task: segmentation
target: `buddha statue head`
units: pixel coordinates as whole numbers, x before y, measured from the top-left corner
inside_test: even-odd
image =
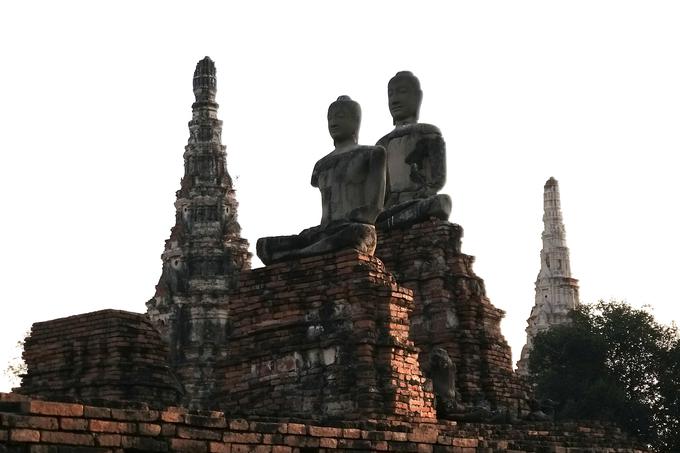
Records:
[[[388,82],[388,99],[390,112],[393,118],[393,125],[399,125],[408,124],[417,122],[422,98],[422,93],[418,78],[409,71],[400,71]]]
[[[336,101],[330,104],[327,115],[329,132],[334,141],[335,148],[338,148],[353,144],[357,144],[361,118],[361,109],[358,103],[353,100],[348,96],[338,96]]]

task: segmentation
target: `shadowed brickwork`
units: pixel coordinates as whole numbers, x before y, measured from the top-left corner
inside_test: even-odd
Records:
[[[122,400],[152,402],[158,405],[170,405],[178,403],[181,392],[181,386],[171,371],[167,361],[167,346],[145,315],[115,310],[104,310],[33,324],[30,336],[26,339],[23,356],[28,372],[23,377],[20,393],[58,399],[69,398],[92,401],[97,400]]]
[[[347,251],[308,258],[298,259],[243,273],[238,296],[232,297],[230,308],[231,332],[227,347],[226,362],[217,374],[217,380],[222,386],[217,399],[223,408],[232,413],[280,416],[284,414],[317,418],[361,419],[380,417],[386,420],[420,418],[433,419],[432,394],[423,389],[424,381],[418,365],[417,352],[409,338],[409,314],[413,307],[411,291],[398,286],[379,260],[355,251]]]
[[[417,347],[421,348],[420,364],[427,376],[429,369],[429,355],[434,347],[443,347],[457,367],[456,385],[464,403],[471,405],[484,405],[488,403],[492,408],[505,407],[522,412],[526,409],[526,390],[513,374],[510,348],[500,331],[500,322],[505,313],[492,305],[486,294],[483,280],[476,275],[472,268],[474,257],[461,253],[462,227],[443,220],[434,219],[403,229],[379,232],[377,255],[400,284],[414,291],[415,304],[411,319],[411,337]]]

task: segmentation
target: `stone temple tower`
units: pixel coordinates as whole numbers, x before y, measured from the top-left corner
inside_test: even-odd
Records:
[[[228,295],[236,286],[240,272],[250,268],[251,255],[248,251],[248,242],[240,236],[240,226],[237,220],[237,203],[232,181],[226,167],[226,148],[221,142],[222,122],[217,116],[215,64],[208,56],[197,63],[193,78],[195,101],[192,106],[192,120],[188,123],[190,136],[184,152],[184,174],[175,204],[176,220],[162,255],[163,267],[154,297],[147,303],[147,314],[165,338],[170,347],[171,362],[187,387],[191,387],[193,381],[210,380],[211,364],[220,356],[228,331]],[[184,371],[192,375],[182,375]]]
[[[544,185],[544,213],[543,217],[544,229],[542,234],[541,267],[535,285],[535,304],[527,321],[528,325],[526,329],[527,341],[521,352],[521,357],[517,364],[517,370],[520,375],[528,375],[528,360],[536,334],[553,326],[569,322],[568,312],[579,304],[578,287],[578,281],[572,278],[570,265],[569,252],[566,242],[566,235],[561,212],[559,188],[558,181],[551,177]]]

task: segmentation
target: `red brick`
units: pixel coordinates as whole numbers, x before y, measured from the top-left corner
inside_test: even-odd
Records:
[[[2,425],[10,427],[27,428],[51,430],[58,430],[58,423],[57,418],[49,417],[29,416],[14,414],[3,414],[2,419]]]
[[[183,422],[185,413],[178,410],[167,410],[160,413],[161,420],[165,422],[171,422],[176,423]]]
[[[316,437],[340,437],[343,431],[339,428],[325,427],[309,426],[309,435]]]
[[[157,436],[161,434],[161,427],[159,424],[145,423],[138,423],[138,432],[140,435],[151,436]]]
[[[419,427],[414,429],[414,432],[408,433],[407,437],[408,441],[412,442],[425,443],[436,443],[439,433],[437,429],[433,427]]]
[[[174,451],[191,453],[208,453],[208,443],[202,441],[172,438],[170,448],[174,453]]]
[[[9,435],[8,431],[4,430],[0,430],[0,442],[4,442],[8,440]]]
[[[212,453],[231,453],[231,444],[219,442],[210,442],[209,447],[209,452]]]
[[[79,404],[61,403],[38,401],[29,401],[28,413],[29,412],[33,414],[79,417],[83,416],[83,405]]]
[[[273,446],[272,449],[272,453],[292,453],[292,448],[287,446]]]
[[[101,420],[93,419],[89,421],[89,430],[95,432],[121,433],[122,434],[133,434],[136,432],[135,425],[131,423]]]
[[[10,432],[10,441],[21,442],[40,442],[40,432],[36,430],[26,429],[12,429]]]
[[[92,446],[94,445],[94,438],[92,434],[83,434],[59,432],[41,431],[41,441],[47,443]]]
[[[121,435],[117,434],[96,434],[95,437],[95,442],[97,446],[108,447],[117,447],[121,445]]]
[[[377,441],[373,442],[373,448],[377,451],[387,451],[388,449],[388,442],[386,441]]]
[[[337,447],[337,439],[333,438],[327,438],[325,437],[320,439],[320,447],[323,448],[329,448],[336,449]]]
[[[350,439],[357,439],[361,437],[361,430],[357,429],[353,429],[347,428],[342,430],[342,437]]]
[[[87,430],[88,425],[88,421],[84,419],[76,418],[60,418],[60,426],[62,430],[73,431],[82,431]]]
[[[290,423],[288,423],[288,431],[286,431],[290,434],[296,434],[303,435],[307,433],[306,425],[302,424]]]
[[[433,451],[433,446],[429,444],[425,444],[421,443],[419,445],[418,443],[417,452],[420,453],[432,453]]]
[[[231,446],[231,453],[251,453],[252,449],[251,451],[252,445],[247,445],[237,444]]]
[[[233,443],[258,443],[261,441],[262,435],[258,433],[225,433],[223,439],[224,442]]]
[[[453,447],[458,447],[475,448],[477,447],[479,443],[477,439],[465,438],[454,438],[452,442]]]

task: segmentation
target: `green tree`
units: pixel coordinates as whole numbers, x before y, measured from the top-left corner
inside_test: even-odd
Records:
[[[21,381],[21,376],[26,373],[27,369],[26,363],[23,361],[22,354],[23,353],[25,338],[17,341],[15,345],[16,351],[16,355],[7,365],[4,371],[5,376],[8,378],[12,387],[20,385]],[[26,332],[26,338],[30,332]]]
[[[676,326],[664,326],[655,321],[652,315],[644,310],[635,309],[624,303],[601,301],[594,305],[583,305],[571,313],[572,323],[550,329],[537,335],[529,363],[529,369],[536,388],[537,397],[551,399],[557,403],[556,416],[563,419],[594,419],[614,421],[631,434],[652,445],[659,451],[680,451],[680,343]]]

